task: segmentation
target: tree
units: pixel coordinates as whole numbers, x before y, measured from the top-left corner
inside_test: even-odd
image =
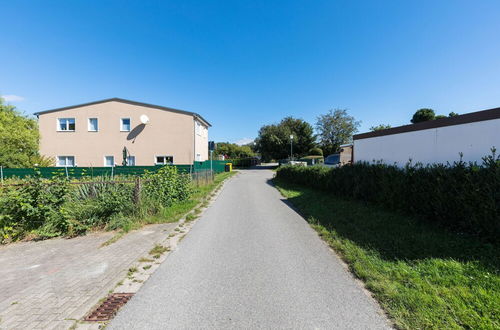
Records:
[[[391,128],[391,125],[387,124],[381,124],[374,126],[370,127],[370,131],[378,131],[387,129]]]
[[[290,157],[290,142],[293,142],[293,157],[301,157],[307,155],[309,150],[314,147],[315,138],[314,138],[312,126],[308,123],[301,119],[297,119],[292,117],[285,117],[279,124],[265,125],[259,131],[259,135],[256,141],[256,149],[261,155],[263,159],[267,161],[273,159],[284,159]],[[293,134],[293,141],[289,138]]]
[[[450,112],[448,116],[449,117],[454,117],[459,115],[459,114],[454,112]]]
[[[253,157],[256,155],[251,148],[250,145],[246,145],[240,146],[236,144],[227,142],[216,142],[216,148],[213,155],[224,155],[228,157],[233,159],[238,158],[244,158]]]
[[[36,164],[42,165],[46,165],[48,161],[47,158],[41,157],[38,152],[39,140],[39,135],[38,126],[36,120],[27,117],[20,112],[16,110],[14,106],[5,104],[2,98],[0,98],[0,165],[6,167],[32,167]]]
[[[436,115],[434,119],[438,119],[447,118],[447,116],[443,115]]]
[[[318,134],[319,143],[325,155],[328,155],[339,151],[340,145],[348,143],[352,140],[352,135],[357,132],[361,121],[356,121],[354,117],[348,115],[346,109],[337,109],[335,110],[330,110],[327,114],[321,115],[317,118],[316,127]]]
[[[427,121],[434,120],[436,116],[434,110],[432,109],[427,108],[423,108],[416,111],[411,120],[411,122],[415,124],[416,123]]]
[[[323,156],[323,152],[321,148],[317,147],[310,149],[309,151],[309,155],[314,156]]]

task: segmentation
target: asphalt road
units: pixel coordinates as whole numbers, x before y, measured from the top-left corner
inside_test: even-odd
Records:
[[[285,203],[279,192],[267,183],[274,173],[269,170],[245,170],[228,182],[217,199],[181,243],[110,324],[110,329],[283,329],[376,329],[391,328],[377,305],[354,280],[337,257],[321,240],[303,219]]]

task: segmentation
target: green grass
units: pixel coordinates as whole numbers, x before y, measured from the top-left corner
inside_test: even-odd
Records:
[[[318,233],[344,260],[356,276],[362,280],[391,318],[398,328],[409,329],[496,329],[500,328],[500,252],[497,246],[485,244],[471,237],[451,233],[410,217],[385,211],[374,206],[354,201],[343,200],[319,191],[286,183],[275,179],[274,184],[293,206],[299,210]]]

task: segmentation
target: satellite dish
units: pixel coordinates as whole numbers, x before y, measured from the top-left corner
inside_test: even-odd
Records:
[[[146,124],[150,121],[149,120],[148,116],[143,114],[143,115],[140,116],[140,120],[142,124]]]

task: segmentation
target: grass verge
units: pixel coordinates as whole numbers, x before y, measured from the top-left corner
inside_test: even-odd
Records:
[[[131,230],[138,229],[147,224],[173,223],[178,221],[203,201],[210,196],[215,189],[219,187],[222,182],[228,178],[238,173],[234,171],[216,174],[212,183],[206,185],[193,187],[193,192],[190,198],[184,201],[176,202],[169,207],[164,209],[158,214],[148,216],[144,218],[128,217],[122,217],[119,221],[119,225],[120,231],[109,240],[103,243],[102,246],[110,245],[120,239],[123,235]],[[195,219],[191,216],[186,221],[191,221]]]
[[[500,315],[498,311],[500,299],[500,254],[498,246],[486,244],[468,236],[453,234],[410,217],[385,211],[373,206],[354,201],[343,200],[323,192],[300,186],[294,185],[275,179],[274,184],[279,190],[304,216],[311,225],[332,248],[337,251],[356,276],[362,280],[391,318],[399,329],[458,329],[462,328],[477,329],[500,329]]]

